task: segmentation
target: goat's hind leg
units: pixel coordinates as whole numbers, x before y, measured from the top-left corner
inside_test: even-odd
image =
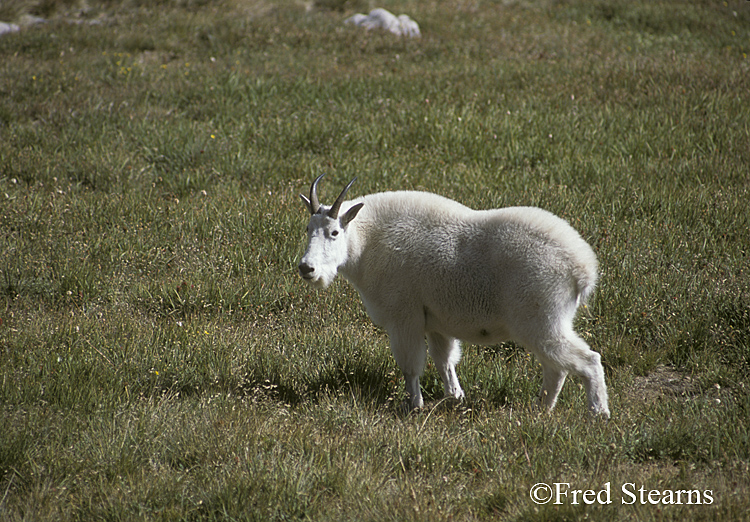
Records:
[[[450,397],[460,399],[464,398],[464,393],[459,383],[455,369],[461,357],[461,348],[458,339],[447,338],[437,333],[432,332],[427,334],[427,338],[429,351],[443,382],[446,397]]]
[[[573,373],[581,378],[586,389],[588,406],[591,414],[609,418],[608,397],[600,354],[590,349],[587,343],[577,335],[571,328],[554,342],[554,346],[549,346],[541,359],[547,358],[565,373]],[[552,387],[555,378],[551,372],[548,380],[547,367],[543,364],[545,368],[545,391],[548,384]],[[560,388],[563,382],[558,382]]]
[[[584,369],[579,375],[583,379],[587,394],[589,410],[593,415],[600,416],[608,419],[611,415],[608,406],[608,397],[607,390],[604,378],[604,372],[600,354],[592,350],[588,349],[584,354],[587,364]],[[585,344],[581,339],[581,342]]]
[[[539,357],[543,370],[543,383],[540,395],[540,400],[542,405],[547,411],[551,411],[555,406],[559,394],[565,381],[568,372],[558,367],[555,363],[548,359]]]

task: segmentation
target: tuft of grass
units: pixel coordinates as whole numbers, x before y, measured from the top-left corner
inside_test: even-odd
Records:
[[[5,519],[246,520],[580,520],[743,520],[748,512],[750,275],[747,266],[750,141],[749,31],[747,2],[526,2],[385,2],[382,6],[418,20],[423,38],[407,40],[343,25],[345,17],[370,9],[362,2],[173,1],[67,2],[3,2],[0,20],[22,24],[21,31],[0,37],[0,401],[0,511]],[[540,366],[517,345],[466,346],[458,372],[467,397],[461,404],[443,400],[440,378],[430,363],[421,381],[428,408],[405,415],[403,383],[384,332],[371,324],[355,291],[342,280],[319,293],[302,284],[294,271],[303,247],[306,214],[296,195],[325,171],[324,200],[355,175],[353,194],[402,189],[430,190],[477,208],[539,205],[567,219],[596,250],[602,270],[598,292],[575,326],[603,358],[614,418],[603,424],[587,419],[582,384],[570,378],[552,415],[541,415],[534,407],[541,381]],[[540,483],[597,491],[610,484],[613,504],[533,503],[530,488]],[[649,491],[709,491],[711,504],[625,503],[621,488],[628,483]]]

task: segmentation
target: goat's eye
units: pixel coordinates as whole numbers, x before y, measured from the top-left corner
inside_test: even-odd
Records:
[[[339,233],[339,231],[338,230],[334,230],[331,232],[331,236],[336,237]]]

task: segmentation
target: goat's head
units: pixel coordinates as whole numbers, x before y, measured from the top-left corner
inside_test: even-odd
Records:
[[[310,212],[311,217],[307,227],[308,243],[307,249],[298,266],[300,276],[307,281],[320,288],[325,288],[334,280],[340,267],[346,263],[348,254],[348,243],[346,237],[348,225],[356,216],[364,204],[360,203],[352,206],[341,216],[338,215],[346,193],[356,179],[355,177],[342,191],[330,208],[320,204],[317,193],[317,185],[324,175],[320,175],[312,184],[309,199],[305,195],[300,196]]]

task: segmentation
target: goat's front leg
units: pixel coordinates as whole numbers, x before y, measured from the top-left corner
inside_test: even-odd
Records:
[[[426,349],[423,329],[400,325],[388,329],[392,353],[404,376],[408,405],[411,410],[422,408],[424,404],[420,387],[419,380],[424,368],[426,357]]]

